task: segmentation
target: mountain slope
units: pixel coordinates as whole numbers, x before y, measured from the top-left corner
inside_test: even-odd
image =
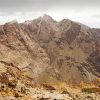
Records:
[[[82,81],[86,82],[90,82],[95,78],[100,76],[100,37],[99,35],[100,31],[96,30],[97,29],[92,29],[82,24],[72,21],[68,19],[65,19],[59,22],[58,22],[54,20],[49,16],[48,15],[44,15],[44,16],[31,21],[27,21],[23,23],[11,22],[4,24],[6,25],[0,26],[0,62],[4,62],[11,63],[18,67],[22,71],[24,75],[28,75],[29,77],[33,78],[34,81],[39,82],[48,82],[55,83],[60,81],[61,82],[79,83]]]

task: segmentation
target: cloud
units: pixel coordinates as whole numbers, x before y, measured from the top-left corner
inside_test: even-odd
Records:
[[[100,18],[100,13],[96,14],[95,14],[90,17],[94,18]]]
[[[53,17],[54,19],[59,20],[63,19],[64,18],[68,18],[76,21],[80,21],[80,22],[88,24],[89,26],[93,26],[94,23],[96,21],[100,22],[100,17],[99,19],[100,11],[100,0],[0,0],[0,23],[4,23],[8,21],[10,21],[14,19],[18,19],[19,22],[22,22],[26,20],[33,19],[42,15],[46,13]],[[95,27],[99,27],[100,25],[100,23],[96,25],[95,26]],[[94,22],[92,21],[94,20]],[[93,22],[93,25],[92,23]]]
[[[89,9],[91,8],[95,8],[99,7],[100,9],[99,4],[99,0],[0,0],[0,10],[3,11],[11,12],[18,11],[35,11],[48,10],[52,8],[62,8],[62,7],[66,8],[70,8],[71,10],[71,7],[74,11],[75,9],[79,10],[87,8]]]

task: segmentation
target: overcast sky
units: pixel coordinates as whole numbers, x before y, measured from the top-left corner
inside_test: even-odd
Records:
[[[87,25],[91,27],[99,27],[100,29],[100,0],[0,0],[0,24],[2,24],[6,22],[10,21],[17,18],[18,22],[22,22],[26,20],[31,20],[35,18],[44,15],[42,14],[47,14],[54,18],[56,20],[62,20],[63,18],[67,18],[72,20],[80,22]]]

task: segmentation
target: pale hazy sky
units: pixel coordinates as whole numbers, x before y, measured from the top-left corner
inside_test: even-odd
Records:
[[[17,18],[18,22],[22,22],[26,20],[31,20],[35,18],[44,15],[42,14],[47,14],[54,18],[56,20],[62,20],[63,18],[67,18],[72,20],[80,22],[87,25],[91,27],[99,27],[100,29],[100,0],[0,0],[0,24],[2,24],[6,22],[10,21]]]

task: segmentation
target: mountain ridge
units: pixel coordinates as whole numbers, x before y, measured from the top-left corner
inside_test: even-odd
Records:
[[[38,83],[47,82],[55,83],[60,81],[63,82],[68,82],[76,84],[78,84],[82,81],[87,82],[92,82],[93,79],[100,77],[100,44],[99,40],[100,38],[98,34],[99,34],[99,30],[90,28],[88,27],[68,19],[64,19],[58,22],[54,20],[49,16],[47,15],[42,16],[44,17],[40,17],[36,19],[22,23],[19,23],[15,21],[11,22],[9,22],[1,26],[0,27],[0,49],[1,47],[0,54],[0,61],[4,61],[8,63],[12,63],[22,70],[24,69],[24,74],[27,75],[32,78]],[[29,68],[29,70],[25,69],[24,68]]]

